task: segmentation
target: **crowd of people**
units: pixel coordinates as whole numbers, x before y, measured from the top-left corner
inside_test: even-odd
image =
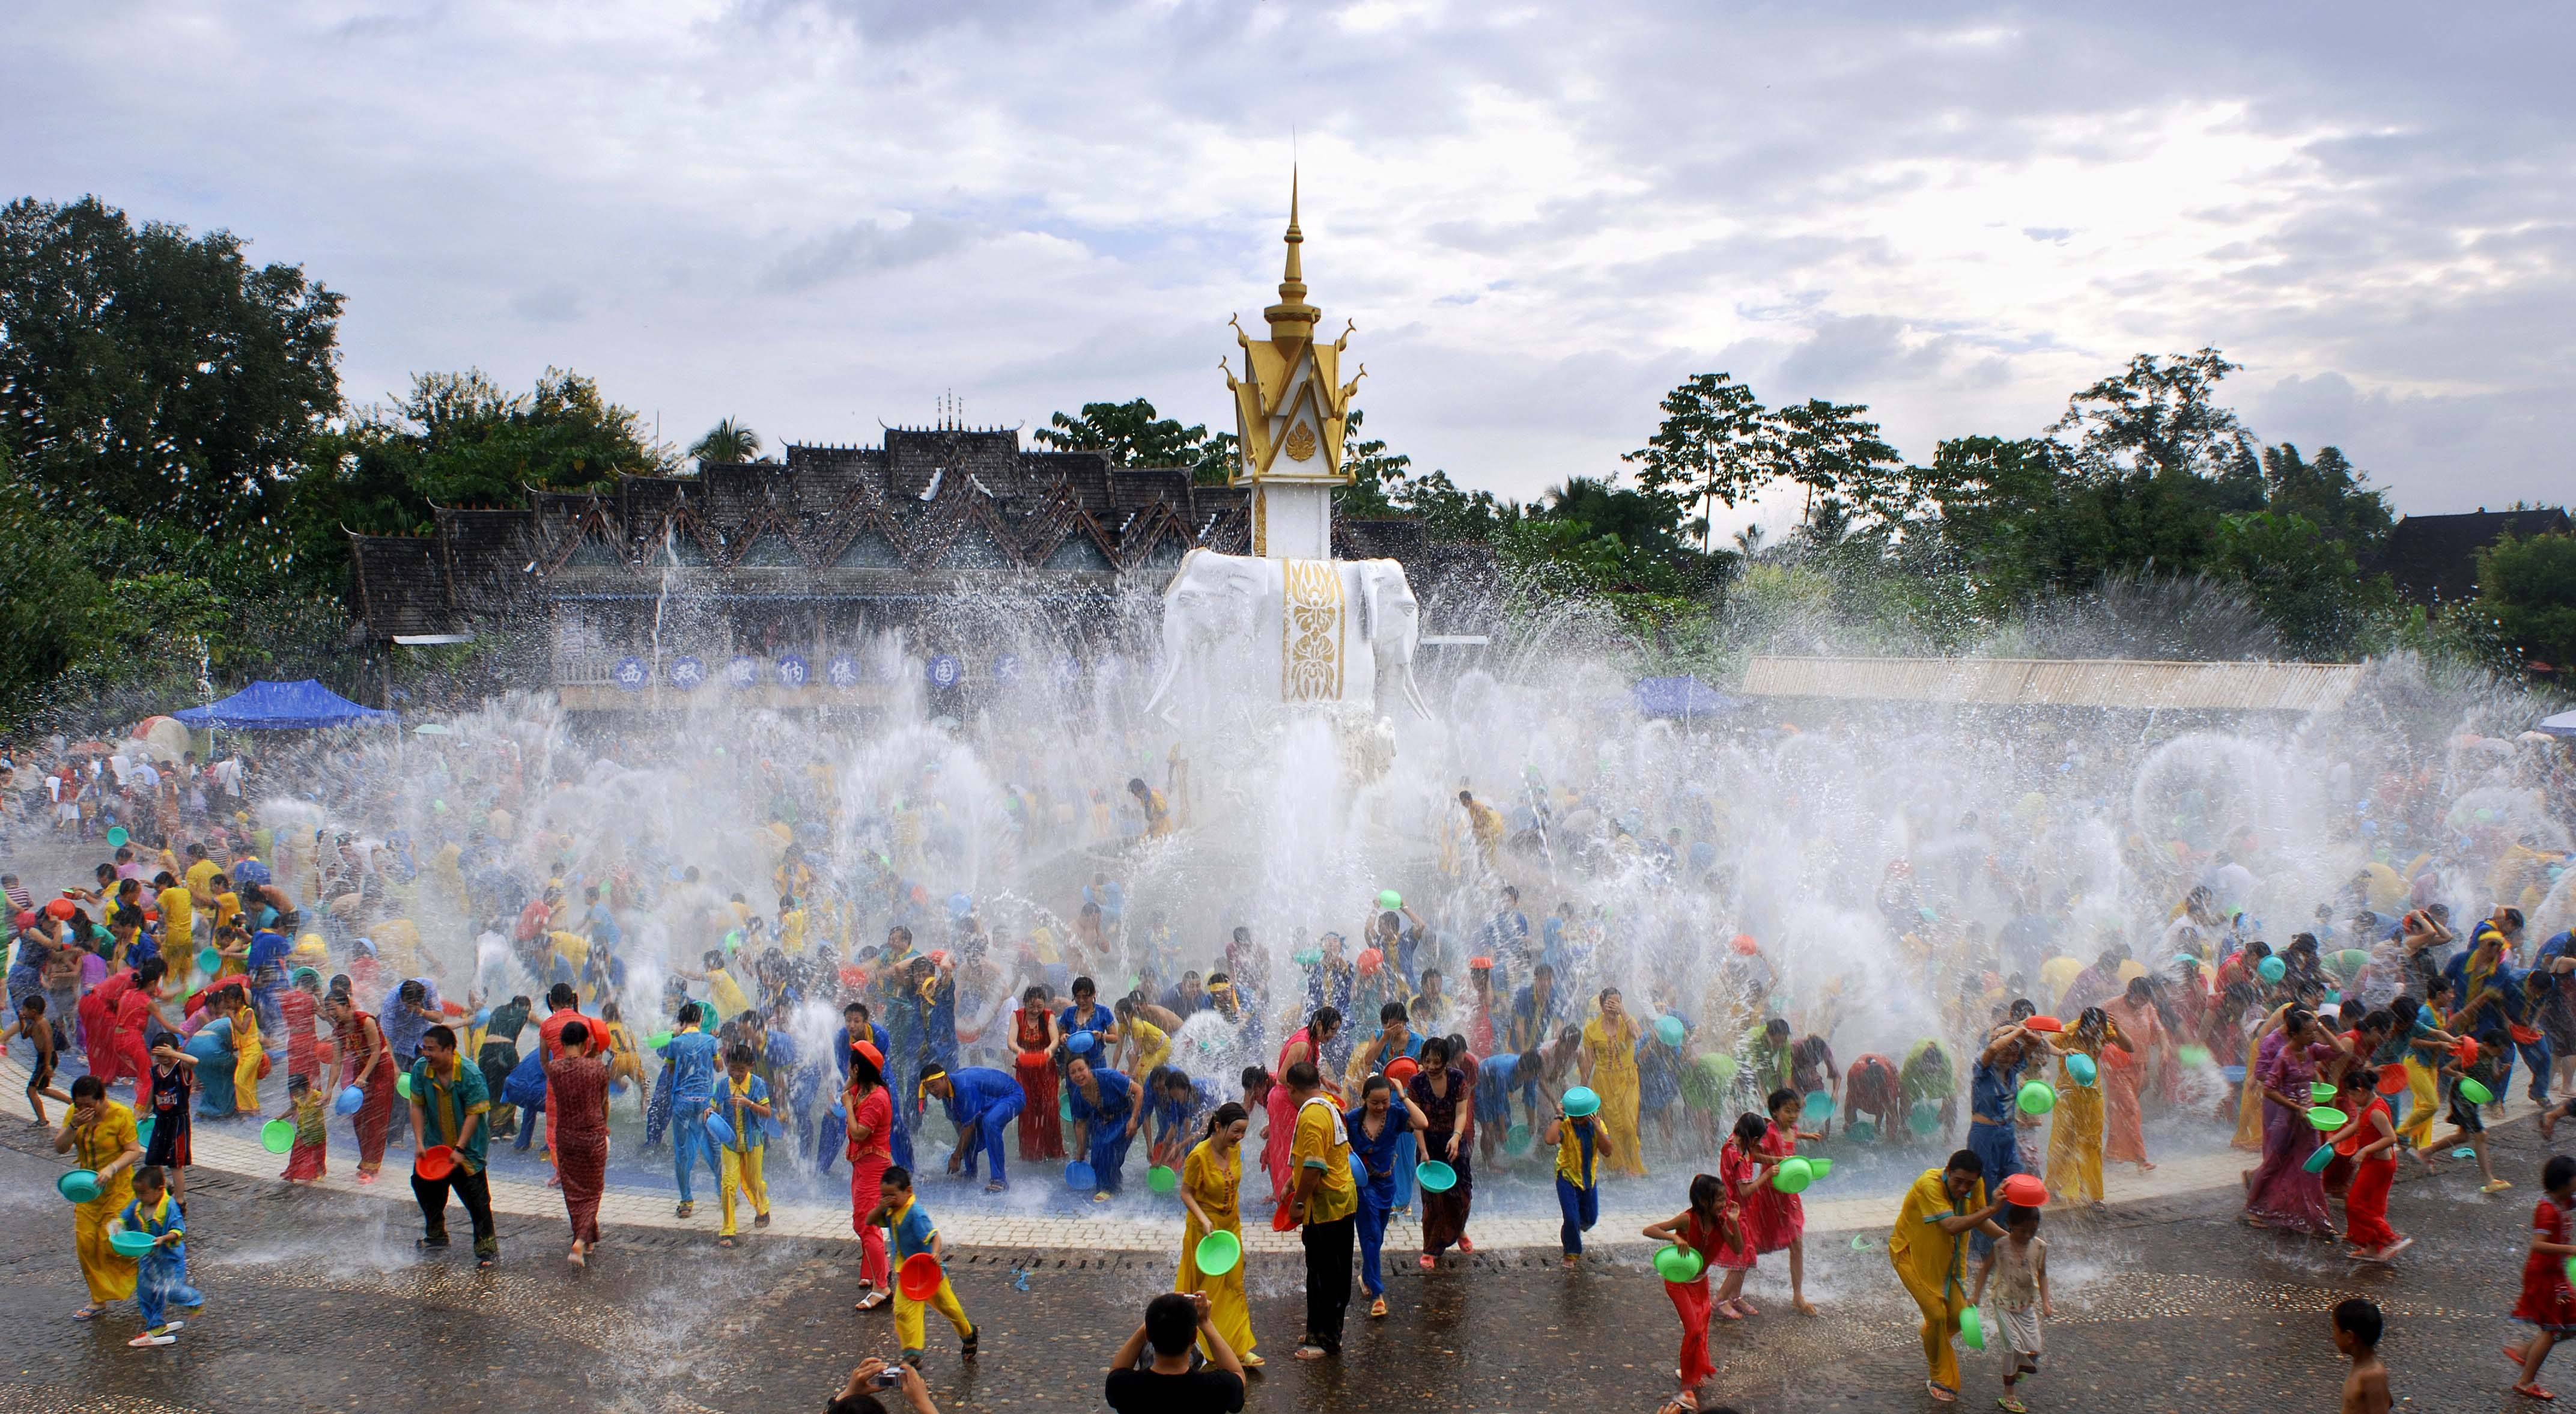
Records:
[[[29,1104],[69,1106],[56,1142],[96,1184],[75,1210],[87,1318],[130,1298],[145,1317],[137,1345],[173,1338],[190,1303],[183,1234],[193,1125],[256,1120],[296,1183],[323,1178],[340,1143],[363,1186],[407,1143],[427,1253],[447,1247],[449,1199],[466,1212],[479,1265],[500,1261],[487,1175],[496,1141],[534,1149],[567,1208],[570,1263],[595,1260],[614,1117],[671,1166],[677,1218],[695,1219],[701,1161],[715,1184],[717,1243],[767,1227],[776,1165],[849,1174],[861,1313],[891,1309],[903,1363],[920,1363],[934,1309],[973,1358],[978,1328],[939,1268],[944,1248],[914,1176],[941,1168],[998,1196],[1033,1164],[1109,1204],[1140,1178],[1179,1204],[1177,1278],[1204,1361],[1262,1368],[1239,1264],[1202,1260],[1212,1235],[1241,1234],[1247,1208],[1302,1236],[1306,1306],[1297,1359],[1337,1357],[1355,1286],[1371,1320],[1390,1315],[1388,1232],[1418,1212],[1422,1271],[1472,1251],[1478,1172],[1534,1177],[1554,1191],[1564,1265],[1580,1266],[1607,1187],[1687,1174],[1687,1208],[1643,1235],[1691,1254],[1669,1291],[1684,1328],[1675,1410],[1713,1376],[1709,1325],[1758,1317],[1744,1280],[1765,1256],[1784,1262],[1794,1311],[1810,1314],[1800,1196],[1824,1147],[1965,1146],[1910,1186],[1885,1250],[1922,1314],[1929,1390],[1955,1399],[1960,1316],[1992,1294],[2005,1335],[2004,1407],[2036,1370],[2049,1298],[2040,1206],[2100,1206],[2106,1164],[2152,1169],[2149,1134],[2245,1147],[2248,1223],[2342,1240],[2363,1261],[2391,1262],[2407,1248],[2388,1211],[2396,1165],[2471,1154],[2490,1195],[2510,1189],[2484,1151],[2518,1059],[2544,1106],[2576,1065],[2576,945],[2527,921],[2564,903],[2565,831],[2478,824],[2404,861],[2380,845],[2284,939],[2256,918],[2258,840],[2219,829],[2148,918],[2106,921],[2050,872],[2047,811],[2017,807],[2007,823],[1909,814],[1904,843],[1876,860],[1866,950],[1909,981],[1894,1006],[1808,964],[1791,926],[1720,848],[1736,825],[1702,797],[1661,835],[1614,817],[1567,850],[1587,800],[1531,788],[1506,808],[1457,789],[1430,820],[1434,893],[1412,904],[1392,888],[1276,942],[1245,922],[1201,941],[1129,905],[1122,862],[1189,831],[1185,764],[1116,792],[1008,792],[1017,849],[1049,830],[1094,848],[1099,864],[1060,914],[940,885],[969,849],[930,766],[855,821],[826,773],[759,763],[747,787],[766,815],[702,865],[645,831],[568,832],[560,803],[593,783],[542,785],[508,737],[436,757],[399,788],[363,750],[325,747],[274,766],[181,764],[141,790],[170,810],[135,811],[137,771],[91,755],[37,774],[129,784],[14,823],[107,855],[84,880],[35,892],[10,876],[9,1039],[27,1046]],[[280,777],[355,800],[434,790],[425,833],[307,828],[317,811],[260,797]],[[2524,1356],[2526,1393],[2561,1326],[2550,1306]],[[2549,1182],[2538,1226],[2563,1245],[2567,1194]],[[2533,789],[2544,823],[2565,818],[2563,780]],[[2405,780],[2392,818],[2443,807]]]

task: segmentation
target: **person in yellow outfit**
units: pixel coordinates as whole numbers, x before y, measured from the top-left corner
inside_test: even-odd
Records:
[[[2006,1235],[1995,1220],[2006,1204],[1986,1201],[1983,1161],[1973,1150],[1956,1151],[1943,1168],[1926,1170],[1909,1189],[1887,1241],[1890,1263],[1922,1312],[1921,1338],[1928,1369],[1928,1392],[1939,1402],[1955,1402],[1960,1385],[1959,1365],[1952,1341],[1968,1299],[1962,1268],[1968,1234],[1977,1230],[1999,1239]]]
[[[194,898],[186,884],[170,872],[164,870],[155,879],[156,905],[161,915],[166,943],[174,947],[195,947],[198,943]]]
[[[1183,1164],[1179,1194],[1187,1214],[1175,1291],[1204,1294],[1208,1303],[1208,1326],[1246,1367],[1261,1367],[1250,1322],[1241,1259],[1224,1275],[1208,1276],[1197,1266],[1198,1245],[1209,1233],[1223,1231],[1241,1236],[1239,1201],[1242,1168],[1241,1143],[1248,1128],[1248,1113],[1243,1105],[1228,1101],[1212,1113],[1206,1136],[1190,1151]],[[1211,1360],[1218,1358],[1216,1345],[1204,1339],[1200,1345]]]
[[[233,1038],[236,1054],[234,1085],[237,1107],[244,1113],[258,1113],[258,1084],[268,1068],[258,1026],[257,1006],[244,1003],[233,1010]]]
[[[1135,800],[1144,817],[1146,838],[1159,839],[1171,836],[1174,826],[1166,795],[1151,788],[1140,778],[1131,778],[1127,785],[1128,792]]]
[[[1639,1034],[1635,1019],[1624,1011],[1622,995],[1616,988],[1605,988],[1599,995],[1599,1014],[1584,1024],[1581,1058],[1585,1082],[1601,1098],[1600,1121],[1610,1142],[1604,1153],[1618,1173],[1640,1177],[1648,1175],[1639,1140],[1640,1078],[1635,1056]]]
[[[1167,1033],[1144,1016],[1141,1005],[1134,998],[1123,998],[1114,1005],[1113,1014],[1117,1021],[1126,1074],[1137,1077],[1146,1077],[1169,1060],[1173,1047]]]
[[[730,1248],[736,1244],[736,1191],[745,1194],[754,1213],[754,1228],[767,1228],[771,1219],[763,1169],[766,1122],[772,1111],[767,1083],[753,1072],[755,1054],[749,1045],[737,1042],[726,1055],[728,1083],[719,1089],[712,1112],[722,1114],[733,1135],[721,1148],[720,1205],[722,1220],[718,1245]]]
[[[2100,1057],[2109,1045],[2129,1052],[2130,1044],[2100,1007],[2088,1007],[2057,1043],[2060,1071],[2048,1155],[2046,1181],[2052,1197],[2060,1201],[2084,1203],[2099,1207],[2103,1200],[2104,1097],[2099,1086]],[[2086,1060],[2085,1079],[2077,1079],[2073,1062],[2079,1053]]]
[[[865,1218],[866,1225],[890,1228],[898,1268],[925,1254],[944,1264],[944,1248],[934,1222],[914,1197],[909,1170],[901,1166],[887,1167],[879,1187],[880,1204]],[[904,1363],[919,1367],[925,1346],[925,1305],[939,1310],[960,1336],[962,1358],[970,1360],[976,1356],[980,1331],[968,1318],[943,1270],[936,1288],[927,1300],[912,1298],[898,1275],[894,1297],[895,1324]]]
[[[1359,1196],[1351,1165],[1351,1147],[1343,1115],[1311,1062],[1301,1061],[1287,1067],[1282,1079],[1295,1119],[1289,1159],[1298,1179],[1290,1196],[1292,1220],[1304,1226],[1306,1330],[1294,1356],[1308,1362],[1339,1355],[1352,1282]]]
[[[131,1108],[107,1098],[105,1086],[97,1076],[84,1075],[71,1083],[71,1109],[54,1138],[57,1153],[75,1153],[79,1167],[97,1176],[97,1196],[74,1206],[76,1255],[87,1285],[89,1301],[74,1313],[76,1319],[92,1319],[106,1303],[134,1297],[138,1273],[134,1260],[114,1254],[109,1242],[109,1225],[133,1199],[131,1173],[145,1156]]]

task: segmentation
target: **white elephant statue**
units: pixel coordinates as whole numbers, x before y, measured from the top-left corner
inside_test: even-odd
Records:
[[[1163,633],[1164,670],[1145,709],[1171,715],[1166,699],[1194,698],[1204,704],[1327,703],[1376,707],[1381,691],[1393,687],[1425,720],[1431,716],[1412,675],[1421,614],[1400,562],[1390,559],[1346,561],[1287,560],[1225,555],[1199,548],[1188,553],[1164,594]]]

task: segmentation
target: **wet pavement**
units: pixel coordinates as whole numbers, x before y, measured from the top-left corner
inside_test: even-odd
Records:
[[[463,1245],[434,1261],[414,1261],[417,1210],[376,1197],[291,1190],[263,1180],[201,1172],[191,1200],[195,1279],[210,1299],[172,1348],[134,1352],[130,1308],[85,1325],[68,1319],[82,1297],[66,1212],[50,1188],[59,1165],[22,1120],[0,1134],[0,1321],[11,1333],[0,1410],[552,1409],[767,1411],[818,1407],[858,1358],[895,1353],[889,1316],[853,1314],[856,1249],[847,1243],[753,1237],[739,1251],[717,1250],[710,1233],[616,1229],[591,1270],[565,1265],[561,1222],[503,1216],[505,1263],[477,1274]],[[2392,1219],[2420,1241],[2390,1269],[2356,1267],[2322,1242],[2244,1229],[2222,1191],[2155,1201],[2097,1220],[2052,1213],[2048,1225],[2059,1317],[2048,1329],[2046,1370],[2023,1388],[2034,1410],[2255,1410],[2333,1407],[2340,1376],[2323,1314],[2347,1294],[2372,1295],[2388,1313],[2394,1386],[2408,1408],[2512,1409],[2503,1358],[2541,1150],[2526,1124],[2495,1135],[2511,1194],[2481,1198],[2471,1165],[2400,1181]],[[1255,1327],[1272,1368],[1257,1379],[1249,1407],[1378,1410],[1653,1409],[1668,1393],[1678,1331],[1662,1290],[1633,1248],[1569,1277],[1545,1251],[1481,1257],[1425,1277],[1406,1262],[1391,1274],[1393,1316],[1373,1323],[1355,1309],[1345,1359],[1314,1368],[1285,1359],[1303,1318],[1294,1258],[1257,1258],[1251,1267]],[[958,1253],[951,1275],[985,1333],[980,1361],[961,1367],[952,1334],[933,1319],[928,1374],[942,1409],[1095,1409],[1104,1362],[1172,1269],[1144,1256],[991,1251]],[[1714,1335],[1721,1371],[1704,1400],[1748,1411],[1928,1409],[1912,1316],[1878,1250],[1855,1251],[1846,1234],[1811,1241],[1810,1293],[1824,1311],[1812,1320],[1789,1313],[1784,1262],[1769,1258],[1749,1289],[1765,1315]],[[1967,1408],[1993,1408],[1997,1367],[1990,1356],[1969,1356]]]

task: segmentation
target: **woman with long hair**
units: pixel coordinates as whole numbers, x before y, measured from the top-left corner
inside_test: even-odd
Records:
[[[849,1082],[842,1096],[847,1120],[847,1156],[852,1164],[851,1183],[853,1225],[862,1245],[862,1297],[854,1309],[867,1312],[885,1304],[893,1294],[884,1231],[866,1219],[883,1202],[880,1190],[884,1175],[892,1161],[891,1138],[894,1122],[892,1099],[882,1077],[882,1055],[871,1041],[854,1041],[849,1066]],[[1050,1093],[1048,1114],[1053,1117],[1053,1099]]]
[[[2327,1237],[2337,1235],[2319,1175],[2306,1171],[2305,1163],[2323,1140],[2308,1118],[2314,1104],[2309,1091],[2320,1061],[2340,1049],[2340,1038],[2321,1026],[2307,1009],[2294,1006],[2284,1015],[2281,1028],[2265,1040],[2249,1082],[2259,1082],[2264,1103],[2264,1143],[2262,1164],[2244,1173],[2246,1221],[2252,1226],[2285,1228]]]
[[[1273,1086],[1267,1099],[1268,1119],[1262,1163],[1271,1180],[1273,1206],[1285,1201],[1291,1190],[1289,1168],[1296,1113],[1286,1085]],[[1285,1077],[1292,1066],[1303,1063],[1315,1067],[1319,1075],[1327,1073],[1321,1057],[1340,1030],[1342,1014],[1328,1005],[1314,1012],[1308,1025],[1293,1033],[1284,1044],[1272,1074]],[[1329,1080],[1322,1085],[1323,1092],[1338,1106],[1339,1095]]]
[[[1383,1318],[1387,1313],[1382,1258],[1384,1232],[1396,1198],[1395,1167],[1409,1158],[1399,1140],[1425,1127],[1424,1117],[1385,1075],[1373,1073],[1361,1084],[1361,1103],[1343,1115],[1352,1155],[1362,1165],[1359,1188],[1358,1234],[1363,1289],[1371,1299],[1371,1318]]]
[[[1422,1044],[1418,1070],[1406,1085],[1408,1101],[1423,1116],[1419,1150],[1423,1157],[1449,1164],[1456,1180],[1446,1192],[1422,1194],[1423,1270],[1432,1269],[1438,1256],[1454,1243],[1463,1253],[1475,1250],[1465,1230],[1472,1206],[1474,1145],[1468,1141],[1475,1125],[1474,1082],[1459,1061],[1466,1058],[1458,1037],[1431,1037]]]
[[[2175,1066],[2175,1049],[2156,1002],[2152,985],[2146,977],[2131,978],[2122,997],[2104,1004],[2102,1010],[2129,1043],[2115,1050],[2102,1053],[2100,1080],[2104,1112],[2104,1156],[2107,1160],[2133,1162],[2143,1171],[2152,1171],[2155,1165],[2147,1159],[2142,1132],[2141,1093],[2150,1056],[2160,1056],[2167,1071]]]
[[[1702,1271],[1686,1284],[1666,1280],[1664,1284],[1683,1326],[1682,1345],[1677,1370],[1680,1392],[1658,1414],[1697,1414],[1696,1390],[1717,1372],[1708,1350],[1708,1330],[1712,1309],[1706,1267],[1721,1264],[1722,1256],[1744,1252],[1747,1243],[1725,1183],[1714,1175],[1700,1174],[1693,1177],[1688,1192],[1689,1209],[1672,1219],[1642,1229],[1647,1240],[1687,1247],[1701,1258]],[[1740,1283],[1740,1274],[1730,1278]]]
[[[2101,1007],[2087,1007],[2057,1043],[2060,1071],[2048,1153],[2046,1179],[2051,1195],[2059,1201],[2085,1203],[2098,1210],[2103,1204],[2104,1083],[2103,1060],[2110,1047],[2129,1054],[2130,1042]],[[2077,1080],[2075,1060],[2080,1054],[2093,1069],[2089,1080]]]
[[[1014,1072],[1023,1090],[1023,1106],[1016,1122],[1019,1157],[1024,1161],[1061,1160],[1065,1155],[1059,1106],[1059,1082],[1052,1058],[1061,1038],[1056,1016],[1047,1006],[1048,992],[1043,986],[1033,985],[1024,990],[1021,1007],[1013,1013]]]
[[[1583,1026],[1581,1062],[1586,1084],[1601,1098],[1601,1121],[1612,1142],[1613,1166],[1628,1176],[1646,1176],[1639,1135],[1640,1079],[1636,1055],[1639,1032],[1634,1018],[1625,1012],[1621,992],[1613,987],[1603,989],[1598,996],[1599,1013]]]
[[[1197,1264],[1198,1245],[1210,1232],[1231,1232],[1241,1238],[1239,1203],[1242,1172],[1241,1144],[1249,1125],[1248,1113],[1243,1105],[1227,1101],[1211,1114],[1204,1139],[1194,1146],[1183,1163],[1178,1192],[1187,1214],[1176,1290],[1184,1293],[1203,1292],[1208,1296],[1210,1324],[1248,1369],[1265,1363],[1255,1354],[1241,1258],[1223,1275],[1209,1276]]]

